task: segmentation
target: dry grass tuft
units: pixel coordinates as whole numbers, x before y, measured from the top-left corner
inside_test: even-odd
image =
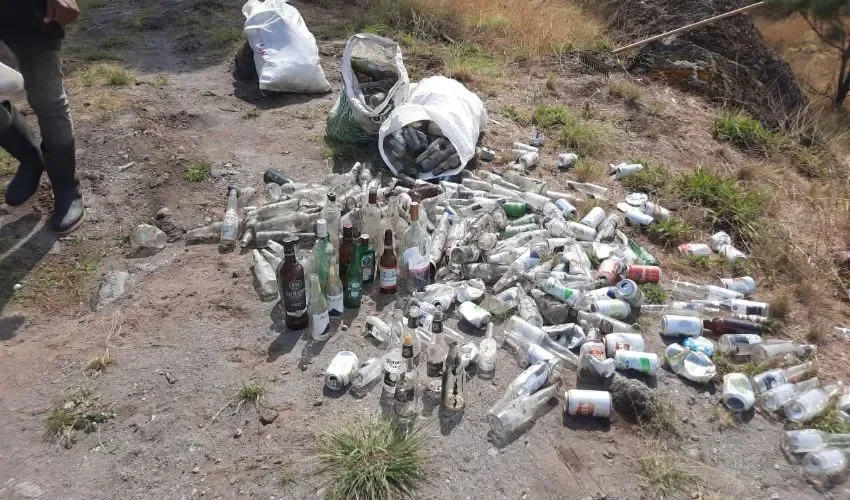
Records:
[[[648,492],[652,498],[668,498],[673,494],[700,483],[698,477],[686,472],[680,468],[681,458],[673,456],[654,453],[637,460],[637,473],[645,479]]]

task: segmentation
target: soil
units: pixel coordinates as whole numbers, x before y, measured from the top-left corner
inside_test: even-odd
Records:
[[[789,64],[777,55],[765,42],[750,15],[744,14],[735,16],[654,42],[640,49],[631,62],[630,69],[663,78],[673,85],[708,96],[729,106],[746,109],[765,123],[773,127],[785,124],[807,101]],[[621,41],[625,44],[709,18],[749,4],[740,0],[692,1],[653,0],[642,2],[615,2],[607,8],[617,11],[611,22],[619,27]],[[688,71],[685,77],[681,74],[683,61],[697,66],[697,72]]]
[[[81,85],[74,72],[86,64],[74,54],[100,43],[120,21],[139,13],[123,3],[93,10],[67,40],[68,89],[76,122],[79,164],[89,214],[86,224],[70,237],[56,238],[43,224],[52,204],[47,186],[26,207],[0,209],[0,284],[0,498],[315,498],[322,481],[311,474],[314,433],[384,413],[376,387],[363,399],[323,391],[323,370],[339,350],[353,350],[364,359],[382,352],[362,335],[365,315],[388,313],[394,304],[367,287],[362,306],[335,323],[332,339],[319,344],[284,328],[275,305],[259,301],[252,285],[249,255],[221,254],[215,245],[184,246],[179,239],[152,257],[131,257],[127,237],[138,223],[157,223],[156,213],[167,206],[170,234],[218,220],[223,212],[227,185],[260,186],[263,170],[275,166],[298,180],[320,182],[328,172],[347,170],[353,160],[328,161],[322,138],[325,119],[340,89],[339,63],[346,39],[333,35],[337,22],[356,8],[293,2],[318,38],[323,67],[334,91],[323,95],[262,95],[253,84],[236,82],[231,75],[236,46],[218,51],[174,21],[195,10],[192,2],[162,2],[154,17],[125,32],[133,42],[120,51],[123,64],[137,73],[137,84],[120,90]],[[488,441],[486,412],[521,368],[508,351],[501,350],[494,380],[472,379],[467,410],[454,419],[432,412],[421,420],[428,430],[429,478],[415,496],[423,498],[590,498],[631,499],[655,496],[636,472],[636,460],[660,449],[704,482],[665,498],[698,498],[712,491],[725,498],[847,498],[850,492],[844,484],[820,493],[807,484],[798,465],[787,462],[778,449],[781,425],[758,412],[739,425],[721,430],[710,418],[720,396],[713,387],[693,387],[666,370],[660,370],[654,388],[676,406],[682,437],[650,437],[642,427],[614,415],[609,424],[564,418],[560,404],[552,404],[525,433],[507,444]],[[646,86],[646,104],[626,104],[604,91],[607,81],[570,56],[554,70],[534,61],[508,66],[502,79],[471,82],[493,117],[484,144],[502,148],[530,133],[498,114],[507,105],[527,108],[551,100],[595,113],[612,125],[609,158],[644,156],[691,169],[694,157],[734,170],[744,159],[738,152],[723,160],[710,133],[714,110],[709,102],[661,85]],[[91,433],[79,433],[75,445],[67,450],[45,436],[44,421],[54,401],[79,384],[91,385],[116,416]],[[124,296],[97,313],[91,307],[106,273],[130,272]],[[253,407],[237,407],[233,394],[249,380],[266,386],[264,425]],[[221,1],[209,22],[241,26],[240,2]],[[200,159],[212,163],[211,179],[197,184],[182,179],[186,166]],[[433,58],[419,53],[406,60],[413,74],[438,74]],[[557,173],[552,150],[536,173],[559,187],[569,176]],[[85,372],[87,364],[108,349],[114,363],[97,376]],[[95,112],[105,97],[122,96],[107,119]],[[648,334],[649,349],[662,353],[662,338]],[[624,190],[610,181],[604,181],[617,200]],[[824,305],[824,316],[839,314],[840,306]],[[262,113],[253,119],[244,113],[256,107]],[[844,363],[838,354],[829,367]]]

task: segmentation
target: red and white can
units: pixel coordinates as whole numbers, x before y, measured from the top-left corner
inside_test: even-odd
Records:
[[[609,258],[604,260],[600,263],[595,276],[600,281],[604,280],[606,286],[610,286],[616,284],[619,280],[620,273],[622,272],[623,262],[615,258]]]
[[[706,257],[711,255],[712,251],[709,245],[700,243],[686,243],[684,244],[680,244],[678,247],[680,254],[689,256],[698,257]]]
[[[645,340],[641,334],[637,333],[612,333],[604,336],[605,350],[607,357],[613,358],[617,350],[621,350],[643,352],[645,349]]]
[[[611,394],[607,391],[601,391],[572,389],[565,392],[565,403],[564,410],[569,415],[576,416],[606,418],[610,417],[612,405]]]
[[[626,278],[634,281],[638,283],[659,283],[661,278],[661,268],[658,266],[650,266],[633,264],[626,267]]]

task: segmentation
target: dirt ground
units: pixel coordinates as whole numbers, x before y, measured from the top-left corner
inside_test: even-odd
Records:
[[[188,33],[179,20],[201,2],[164,2],[154,10],[118,3],[89,11],[85,24],[70,33],[66,48],[70,97],[76,122],[79,167],[88,208],[88,222],[70,237],[58,239],[43,225],[51,207],[46,185],[35,202],[19,208],[0,208],[0,498],[315,498],[321,480],[311,475],[314,433],[382,412],[377,387],[363,399],[323,392],[323,370],[338,350],[353,350],[364,359],[381,352],[361,335],[364,315],[392,310],[392,302],[368,292],[359,313],[348,312],[329,341],[318,344],[286,331],[272,305],[256,299],[247,255],[220,254],[214,245],[186,246],[178,240],[153,257],[129,256],[128,235],[137,224],[150,221],[165,206],[185,230],[221,218],[227,185],[261,186],[261,173],[272,165],[303,181],[319,181],[332,169],[346,169],[351,162],[328,162],[323,137],[325,120],[340,88],[339,64],[345,39],[331,28],[352,9],[294,2],[319,40],[322,65],[334,91],[323,95],[263,96],[250,85],[235,83],[231,75],[233,47],[211,50],[202,30]],[[789,463],[778,449],[782,424],[757,413],[750,421],[721,430],[711,416],[720,398],[716,390],[688,385],[667,370],[659,370],[656,388],[675,404],[683,437],[651,439],[619,416],[606,426],[564,419],[560,404],[554,405],[525,434],[501,448],[488,441],[486,413],[521,367],[502,349],[494,381],[472,380],[469,406],[458,420],[444,420],[435,412],[423,418],[429,433],[429,478],[416,495],[422,498],[634,499],[653,496],[636,471],[636,461],[654,452],[668,456],[703,482],[673,494],[671,498],[849,498],[850,489],[841,484],[821,494],[806,483],[799,466]],[[499,114],[506,105],[530,108],[544,101],[591,107],[612,125],[611,160],[644,155],[689,170],[696,163],[721,165],[731,171],[748,159],[712,140],[710,130],[715,110],[705,101],[656,84],[646,86],[644,104],[627,104],[606,91],[607,81],[569,57],[559,62],[515,64],[497,78],[469,83],[483,98],[493,120],[484,143],[501,147],[530,133]],[[116,416],[91,433],[79,433],[75,445],[67,450],[45,437],[44,421],[54,401],[79,384],[91,385]],[[117,25],[132,42],[118,49],[123,65],[136,73],[136,84],[120,89],[82,85],[77,72],[87,64],[82,55],[114,34]],[[235,393],[246,381],[259,381],[266,386],[269,425],[261,425],[254,409],[231,404]],[[103,277],[117,270],[130,273],[125,294],[101,311],[94,308]],[[197,184],[182,179],[185,168],[199,159],[212,163],[211,179]],[[243,18],[235,1],[208,22],[239,27]],[[440,72],[426,55],[414,53],[405,61],[423,76]],[[96,377],[85,371],[87,364],[107,349],[115,362]],[[557,185],[572,177],[556,173],[551,150],[538,174]],[[823,314],[846,319],[846,307],[829,302]],[[648,334],[651,349],[661,354],[662,338]],[[847,362],[840,351],[830,361],[834,367]],[[617,195],[623,188],[604,180]]]

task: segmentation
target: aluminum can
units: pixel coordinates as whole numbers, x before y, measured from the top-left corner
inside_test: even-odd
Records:
[[[578,155],[574,153],[563,153],[557,155],[556,162],[556,166],[560,169],[568,169],[575,165],[578,159]]]
[[[670,211],[667,209],[659,205],[649,201],[646,201],[641,208],[642,212],[653,217],[654,218],[663,221],[668,221],[671,217]]]
[[[596,230],[592,227],[579,223],[568,221],[567,224],[567,228],[577,240],[588,241],[594,241],[596,234]]]
[[[680,254],[689,256],[698,257],[706,257],[712,254],[711,246],[710,248],[709,245],[700,243],[686,243],[678,245],[678,250]]]
[[[564,217],[569,218],[575,218],[577,215],[577,208],[568,201],[564,199],[559,199],[555,201],[555,205],[561,212]]]
[[[676,337],[684,337],[701,336],[703,328],[703,321],[700,317],[671,315],[663,315],[661,321],[661,334],[665,336]]]
[[[659,283],[661,278],[661,268],[658,266],[649,266],[632,264],[627,266],[626,271],[626,278],[638,283]]]
[[[343,389],[350,384],[357,370],[359,363],[357,355],[350,351],[340,351],[331,361],[325,373],[325,384],[328,389],[337,391]]]
[[[720,248],[732,244],[731,236],[727,232],[721,231],[716,233],[710,237],[711,246],[715,251],[719,251]]]
[[[645,340],[641,334],[637,333],[627,333],[621,332],[604,335],[605,351],[606,356],[613,358],[617,350],[643,352],[645,349]]]
[[[477,261],[482,253],[479,248],[468,244],[467,246],[455,247],[450,250],[450,261],[455,264],[463,264]]]
[[[628,317],[631,311],[631,309],[628,303],[619,299],[599,299],[591,303],[590,308],[591,312],[595,312],[617,319],[624,319]]]
[[[654,221],[653,217],[642,212],[637,210],[631,210],[625,214],[625,219],[628,224],[635,226],[647,226],[651,225]]]
[[[653,376],[656,374],[658,366],[658,357],[656,354],[643,352],[622,350],[616,350],[614,357],[618,369],[625,370],[633,370]]]
[[[491,322],[491,313],[470,301],[462,303],[458,308],[458,311],[464,319],[472,325],[478,328],[482,328]]]
[[[728,289],[744,294],[745,296],[750,295],[755,292],[757,285],[754,279],[749,276],[742,276],[744,277],[732,278],[724,278],[719,281]]]
[[[580,220],[580,224],[596,229],[600,225],[607,215],[604,209],[600,207],[594,207]]]
[[[568,415],[577,416],[608,418],[610,417],[612,405],[611,394],[607,391],[601,391],[573,389],[565,392],[565,411]]]
[[[624,279],[617,283],[614,289],[614,298],[618,298],[627,302],[632,306],[640,306],[643,300],[643,294],[635,282],[630,279]]]

